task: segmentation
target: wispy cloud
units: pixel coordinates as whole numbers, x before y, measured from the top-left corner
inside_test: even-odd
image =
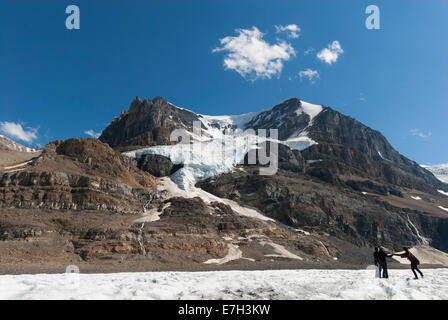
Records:
[[[21,126],[23,125],[19,123],[9,122],[0,122],[0,132],[1,132],[13,138],[21,140],[26,142],[29,143],[38,138],[37,137],[38,128],[24,127]]]
[[[237,36],[230,36],[220,39],[221,47],[214,48],[212,52],[218,52],[225,51],[227,53],[224,59],[224,68],[235,71],[243,77],[253,80],[261,78],[269,78],[280,74],[283,68],[283,62],[288,60],[296,54],[292,46],[288,43],[281,41],[275,44],[271,44],[263,39],[264,34],[259,31],[255,26],[250,29],[236,29]]]
[[[415,129],[411,129],[410,131],[413,136],[417,136],[421,138],[428,138],[433,134],[430,132],[425,133],[420,130],[421,129],[416,128]]]
[[[320,76],[317,70],[312,70],[308,68],[308,69],[300,71],[299,74],[300,79],[307,78],[310,82],[314,83],[316,79],[319,79],[320,77]]]
[[[304,51],[304,55],[308,55],[314,52],[315,50],[315,49],[311,47],[309,48],[308,49]]]
[[[328,64],[330,64],[335,63],[338,59],[339,55],[343,53],[344,52],[340,45],[339,41],[336,40],[329,44],[327,48],[322,49],[321,51],[317,53],[317,58],[323,61]]]
[[[361,92],[359,96],[358,100],[362,102],[367,102],[367,100],[365,96],[364,97],[364,93]]]
[[[97,138],[102,134],[100,133],[94,132],[94,131],[90,129],[90,130],[85,131],[83,132],[93,138]]]
[[[287,32],[289,38],[298,38],[301,30],[300,27],[295,24],[291,24],[286,26],[278,25],[275,26],[277,34],[278,33],[283,32]]]

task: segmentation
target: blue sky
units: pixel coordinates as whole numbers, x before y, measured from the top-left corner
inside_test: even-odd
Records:
[[[312,103],[328,105],[382,132],[399,152],[420,163],[431,164],[448,162],[447,134],[448,68],[448,1],[440,0],[424,1],[413,0],[375,1],[350,0],[276,1],[253,0],[163,1],[105,1],[99,0],[77,1],[37,1],[3,0],[0,5],[0,121],[7,132],[15,132],[27,141],[15,139],[26,145],[44,145],[52,140],[86,136],[85,131],[101,132],[113,118],[127,108],[135,96],[152,98],[160,95],[174,104],[205,114],[235,114],[266,109],[293,95]],[[366,7],[372,3],[380,8],[380,30],[369,30],[365,27]],[[80,30],[69,30],[65,28],[66,8],[71,3],[80,8]],[[336,61],[327,55],[316,56],[335,41],[340,46],[332,46]],[[311,80],[299,72],[309,70],[320,74]],[[261,49],[252,51],[246,46],[255,39]],[[290,25],[296,25],[296,37],[289,31],[280,29]],[[250,52],[248,60],[240,60],[246,49]],[[225,66],[225,59],[230,59],[230,65]]]

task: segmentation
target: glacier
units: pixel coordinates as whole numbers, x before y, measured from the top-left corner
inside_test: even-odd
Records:
[[[238,115],[226,115],[220,116],[198,115],[202,126],[198,129],[185,133],[191,138],[191,143],[180,143],[173,145],[160,145],[126,152],[122,155],[132,158],[138,158],[147,154],[155,154],[167,157],[174,163],[178,164],[182,163],[185,166],[174,173],[171,178],[182,190],[188,190],[197,182],[229,171],[244,160],[244,156],[251,150],[258,149],[257,144],[268,141],[283,144],[295,150],[302,150],[317,143],[310,138],[305,129],[283,141],[271,136],[265,137],[257,135],[254,130],[243,130],[248,122],[261,113],[259,111]],[[309,127],[312,123],[313,119],[323,110],[323,106],[315,105],[301,101],[301,106],[296,112],[297,116],[305,112],[310,116]]]
[[[153,300],[168,299],[179,300],[199,299],[250,300],[275,299],[314,300],[396,300],[429,299],[444,300],[448,299],[448,268],[430,269],[422,269],[425,275],[424,279],[412,280],[411,269],[389,269],[389,279],[375,278],[375,267],[359,270],[344,270],[340,269],[328,270],[311,269],[291,270],[190,272],[154,272],[91,274],[76,273],[21,275],[0,275],[0,299],[53,299],[62,300],[81,299],[85,300],[94,299],[140,299]]]
[[[420,165],[424,168],[428,170],[433,173],[436,178],[443,182],[448,184],[448,164],[440,164],[438,165]]]

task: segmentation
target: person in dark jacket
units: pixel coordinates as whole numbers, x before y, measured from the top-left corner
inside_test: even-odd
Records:
[[[397,254],[393,254],[399,256],[402,258],[407,258],[411,263],[411,269],[415,277],[414,279],[418,279],[418,277],[416,271],[420,274],[422,278],[424,277],[422,272],[418,269],[418,265],[420,264],[420,261],[410,252],[408,247],[403,247],[404,253]]]
[[[388,257],[392,257],[392,254],[387,254],[382,247],[375,247],[374,258],[375,265],[378,266],[379,270],[379,277],[382,278],[388,278],[387,260],[385,259]]]

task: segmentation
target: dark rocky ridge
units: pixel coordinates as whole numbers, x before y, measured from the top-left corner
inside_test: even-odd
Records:
[[[172,174],[179,169],[183,167],[183,164],[177,165],[173,164],[173,162],[168,158],[160,155],[152,154],[147,154],[137,159],[137,167],[142,170],[156,177],[161,177],[168,176]]]
[[[132,102],[129,110],[123,111],[121,115],[113,120],[111,124],[104,130],[99,138],[100,141],[107,143],[112,147],[122,151],[127,150],[136,149],[140,147],[158,145],[168,145],[173,143],[170,140],[170,134],[173,129],[184,129],[192,131],[193,121],[199,120],[198,116],[193,112],[173,106],[162,98],[158,96],[152,100],[146,99],[142,100],[137,97]]]
[[[358,150],[374,160],[393,167],[399,172],[396,174],[408,175],[436,188],[448,190],[448,185],[441,182],[430,172],[415,162],[398,153],[381,133],[366,126],[351,117],[343,115],[327,106],[319,115],[314,118],[313,125],[308,129],[311,138],[321,144],[325,144],[341,146]]]

